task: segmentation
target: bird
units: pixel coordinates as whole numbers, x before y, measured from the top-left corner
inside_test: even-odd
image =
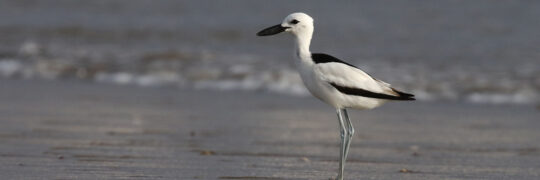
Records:
[[[357,67],[353,65],[328,54],[310,52],[310,45],[314,30],[314,21],[312,17],[302,12],[297,12],[289,15],[279,24],[264,29],[258,32],[256,36],[268,36],[278,34],[284,32],[292,34],[295,40],[295,49],[294,54],[296,67],[305,86],[312,95],[335,108],[338,117],[340,132],[340,155],[337,179],[343,180],[344,174],[345,162],[348,154],[351,141],[355,131],[347,112],[347,108],[353,109],[366,110],[372,109],[380,106],[386,102],[395,100],[402,101],[411,101],[416,99],[413,94],[403,92],[394,88],[388,83],[372,77]]]

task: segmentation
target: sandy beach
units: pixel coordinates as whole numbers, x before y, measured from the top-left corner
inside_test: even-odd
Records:
[[[418,0],[394,1],[354,1],[340,2],[317,0],[232,1],[142,0],[117,1],[105,0],[80,1],[64,0],[1,0],[0,5],[0,180],[55,179],[169,179],[173,180],[238,179],[273,180],[290,179],[329,180],[337,176],[340,137],[335,110],[312,97],[305,88],[295,66],[293,37],[284,35],[267,38],[255,36],[263,28],[280,23],[285,16],[293,12],[305,12],[315,19],[315,32],[310,48],[312,52],[329,54],[347,62],[402,91],[414,94],[417,102],[393,102],[371,111],[349,110],[355,130],[345,172],[346,179],[409,180],[483,179],[490,180],[540,180],[540,38],[536,38],[540,30],[540,1],[440,1]]]
[[[253,92],[211,91],[171,88],[146,88],[64,81],[12,80],[0,80],[0,173],[3,179],[325,179],[335,178],[337,167],[339,136],[338,126],[333,109],[314,99]],[[528,180],[540,178],[540,111],[534,106],[488,105],[418,101],[411,103],[389,103],[381,108],[371,111],[351,111],[351,117],[357,133],[353,140],[346,170],[346,178],[351,179],[518,179]]]

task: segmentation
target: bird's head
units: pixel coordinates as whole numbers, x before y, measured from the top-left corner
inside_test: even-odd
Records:
[[[308,35],[312,36],[311,35],[313,32],[313,18],[306,14],[305,13],[297,12],[298,13],[293,13],[289,15],[285,18],[281,24],[276,25],[266,28],[256,34],[259,36],[268,36],[277,34],[283,32],[289,32],[297,36]]]

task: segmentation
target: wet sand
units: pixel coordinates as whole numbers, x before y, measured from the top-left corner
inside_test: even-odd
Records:
[[[338,164],[339,130],[334,110],[312,98],[303,98],[252,92],[235,92],[201,91],[172,88],[144,88],[75,82],[0,80],[0,173],[3,179],[326,179],[335,177]],[[390,103],[374,111],[354,111],[350,113],[357,132],[353,140],[345,175],[350,179],[540,179],[540,112],[535,106],[485,105],[476,105],[447,102],[424,102],[402,103]]]

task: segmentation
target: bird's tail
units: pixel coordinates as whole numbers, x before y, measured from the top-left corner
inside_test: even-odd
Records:
[[[393,88],[391,88],[392,90],[393,91],[399,95],[398,98],[394,99],[397,100],[417,100],[413,97],[415,96],[412,94],[407,93],[399,91]]]

